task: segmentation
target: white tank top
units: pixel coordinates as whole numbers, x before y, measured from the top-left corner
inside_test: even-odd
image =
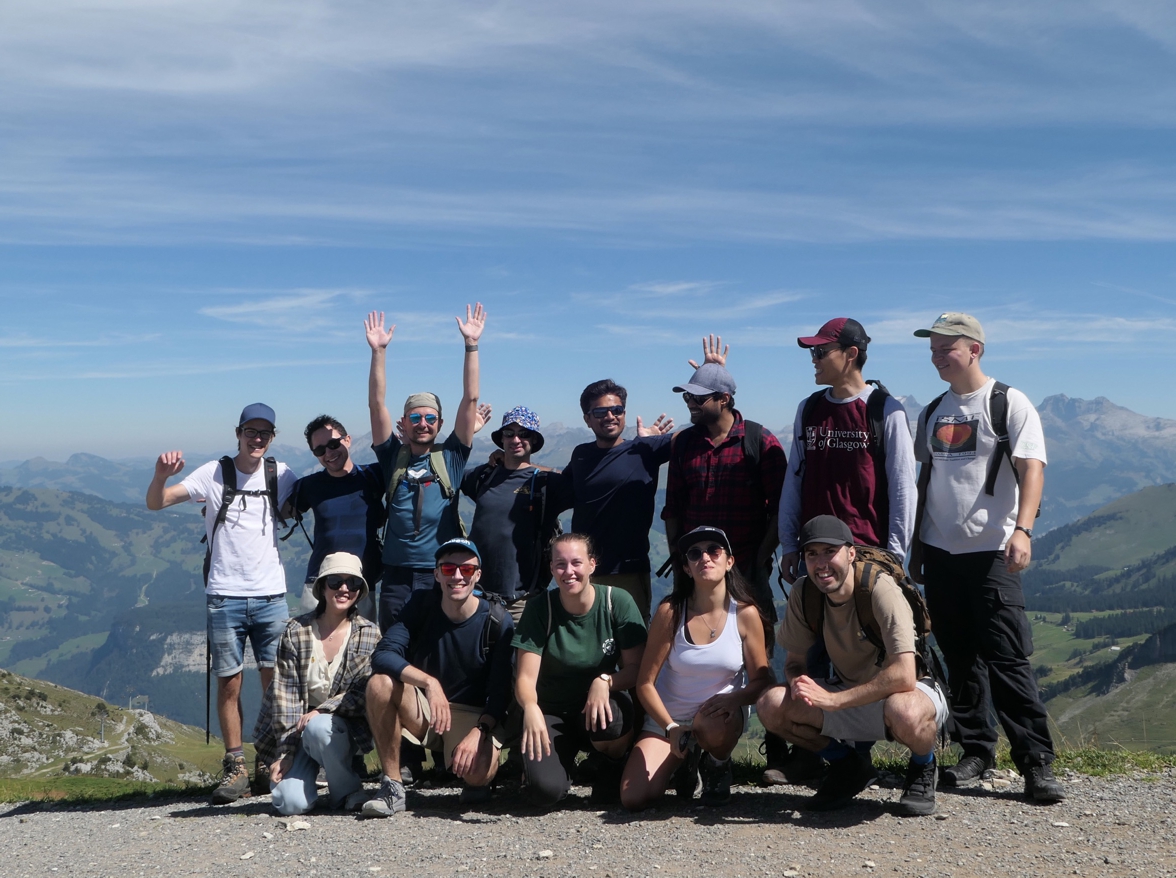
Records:
[[[726,693],[742,688],[745,684],[743,648],[738,629],[736,602],[728,596],[728,614],[723,630],[713,642],[702,644],[691,643],[685,635],[686,615],[683,611],[682,623],[675,633],[670,652],[658,675],[655,686],[668,712],[676,722],[690,722],[702,704],[713,695]]]

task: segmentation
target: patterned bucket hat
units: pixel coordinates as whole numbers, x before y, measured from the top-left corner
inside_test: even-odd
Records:
[[[543,446],[544,440],[539,430],[540,424],[538,417],[533,411],[524,406],[516,406],[510,410],[503,416],[500,428],[491,434],[491,439],[497,447],[502,448],[502,429],[511,424],[520,426],[532,433],[531,446],[532,453],[538,452]]]

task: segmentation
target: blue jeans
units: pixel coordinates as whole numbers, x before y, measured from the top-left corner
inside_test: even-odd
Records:
[[[316,780],[320,766],[325,770],[328,786],[328,796],[331,807],[340,808],[348,796],[362,787],[362,782],[352,769],[352,756],[355,751],[346,723],[342,718],[331,714],[320,714],[312,719],[303,730],[289,770],[278,784],[271,783],[272,803],[278,812],[287,816],[307,813],[313,808],[318,798]]]
[[[212,672],[217,678],[232,677],[241,672],[244,666],[244,650],[246,638],[250,641],[256,662],[260,668],[274,668],[278,643],[287,625],[289,617],[285,594],[262,597],[232,597],[217,595],[207,595],[206,623],[208,640],[211,646]]]
[[[416,568],[385,565],[380,589],[378,614],[381,633],[385,632],[394,622],[413,591],[433,588],[437,585],[433,568]]]

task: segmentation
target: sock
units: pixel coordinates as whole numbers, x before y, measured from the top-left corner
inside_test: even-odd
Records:
[[[931,751],[926,754],[920,755],[912,752],[910,758],[910,763],[921,765],[926,765],[934,762],[934,751]]]
[[[225,754],[231,756],[235,759],[240,758],[244,759],[244,754],[243,747],[237,747],[239,748],[227,749]]]
[[[848,756],[853,752],[846,744],[838,740],[833,740],[827,746],[816,754],[829,762],[833,762]]]

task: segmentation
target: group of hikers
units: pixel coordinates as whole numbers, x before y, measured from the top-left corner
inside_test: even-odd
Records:
[[[161,454],[146,499],[151,510],[187,501],[205,505],[207,631],[219,722],[226,751],[214,804],[266,792],[283,815],[325,804],[383,818],[406,809],[405,785],[420,777],[427,754],[461,783],[461,803],[486,801],[500,767],[521,771],[523,793],[535,806],[554,807],[576,782],[591,782],[593,800],[640,811],[667,793],[717,806],[730,798],[733,753],[754,708],[764,728],[764,784],[813,783],[812,810],[843,808],[876,779],[870,751],[876,741],[895,740],[911,751],[898,813],[919,816],[934,812],[936,787],[975,784],[994,768],[998,717],[1029,800],[1046,805],[1063,800],[1047,718],[1029,660],[1033,646],[1018,574],[1028,566],[1046,459],[1040,418],[1025,395],[984,375],[985,330],[970,314],[944,313],[913,335],[929,339],[932,364],[949,388],[921,412],[914,439],[902,403],[862,374],[870,340],[859,321],[837,317],[797,343],[810,357],[818,390],[798,404],[787,454],[779,438],[735,408],[736,388],[721,338],[703,338],[703,361],[680,387],[692,425],[675,432],[672,418],[636,419],[636,438],[626,438],[627,390],[608,378],[585,387],[579,405],[595,440],[576,447],[562,471],[531,462],[545,442],[536,412],[519,405],[502,416],[489,462],[469,466],[472,440],[491,415],[479,399],[479,347],[487,316],[480,303],[456,320],[464,344],[463,393],[446,438],[441,400],[431,391],[411,394],[396,422],[386,405],[387,353],[395,329],[376,311],[364,321],[371,358],[368,397],[376,465],[356,464],[345,426],[326,414],[306,425],[305,439],[323,469],[301,478],[266,453],[277,432],[275,411],[261,402],[245,406],[236,429],[237,455],[206,463],[170,486],[184,468],[182,451]],[[313,512],[312,548],[297,618],[289,618],[278,531]],[[663,518],[673,584],[667,597],[653,607],[649,538],[661,466],[668,464]],[[257,758],[252,783],[244,755],[240,691],[248,639],[265,690],[254,736]],[[936,766],[936,744],[946,730],[963,751],[956,765]],[[365,755],[374,748],[381,768],[379,791],[365,790]],[[777,551],[784,612],[778,621],[771,581]],[[475,503],[468,534],[457,509],[462,493]],[[770,656],[783,648],[783,680],[775,679]],[[944,658],[942,666],[927,642],[932,633]]]

